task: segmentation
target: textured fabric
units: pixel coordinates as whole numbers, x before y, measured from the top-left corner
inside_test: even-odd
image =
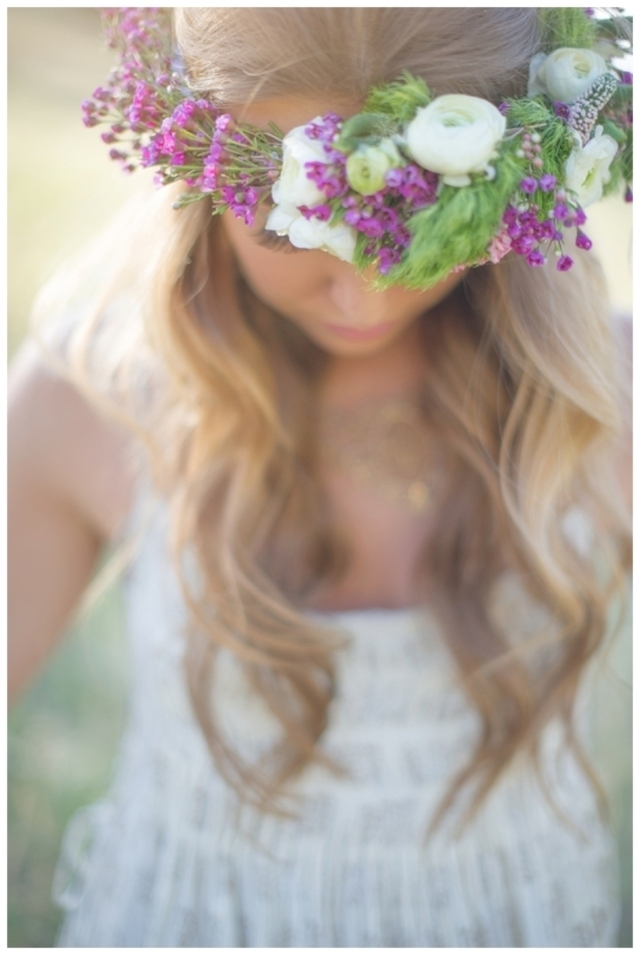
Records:
[[[337,689],[322,746],[351,771],[342,778],[316,766],[306,771],[295,789],[304,798],[299,819],[278,819],[238,806],[236,797],[215,770],[192,710],[182,669],[184,609],[167,553],[164,513],[160,510],[149,528],[126,584],[133,671],[129,719],[110,792],[103,801],[77,814],[68,827],[55,881],[55,898],[67,911],[57,943],[64,946],[301,946],[348,947],[369,946],[607,946],[615,944],[618,919],[616,861],[612,838],[599,820],[590,786],[562,746],[559,728],[551,726],[544,737],[544,762],[555,802],[572,820],[573,828],[564,823],[545,798],[536,777],[523,761],[515,766],[494,791],[475,822],[455,839],[452,819],[425,845],[424,836],[431,814],[457,767],[464,763],[478,734],[478,720],[457,685],[455,671],[428,610],[366,610],[316,616],[344,631],[348,643],[337,654]],[[257,754],[274,737],[273,719],[251,692],[233,658],[223,654],[212,697],[225,729],[245,756]],[[495,612],[535,630],[543,623],[513,587],[506,589]]]

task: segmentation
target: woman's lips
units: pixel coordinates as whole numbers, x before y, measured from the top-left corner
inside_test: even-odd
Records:
[[[354,341],[367,341],[374,340],[382,336],[394,327],[394,323],[387,323],[369,328],[356,328],[349,326],[343,326],[328,324],[325,326],[332,334],[344,339]]]

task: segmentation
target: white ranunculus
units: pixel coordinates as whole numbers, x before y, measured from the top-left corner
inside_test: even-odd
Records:
[[[401,166],[403,161],[397,148],[391,138],[383,139],[377,146],[363,144],[348,156],[346,167],[346,174],[347,180],[352,189],[363,195],[372,195],[384,188],[386,175],[390,170]]]
[[[585,207],[601,199],[604,185],[609,181],[610,175],[609,169],[619,147],[612,137],[602,133],[602,127],[597,127],[595,136],[583,147],[577,145],[567,160],[565,169],[566,175],[566,188],[574,193],[580,205]]]
[[[307,249],[319,249],[329,252],[347,262],[353,261],[357,237],[356,230],[344,222],[333,225],[317,219],[308,220],[293,206],[280,206],[272,208],[264,228],[275,231],[280,235],[287,235],[292,244],[298,248]]]
[[[357,233],[352,227],[343,222],[334,225],[318,220],[308,220],[300,215],[291,225],[289,231],[289,239],[297,248],[318,249],[325,250],[347,262],[352,262],[356,248]]]
[[[301,215],[295,206],[275,205],[269,212],[265,225],[265,229],[276,232],[279,235],[287,235],[290,226],[294,219]]]
[[[552,100],[572,104],[585,93],[597,78],[608,71],[607,63],[600,55],[590,50],[564,47],[555,50],[550,55],[540,54],[535,55],[530,63],[528,95],[532,96],[545,92]]]
[[[407,149],[411,157],[425,169],[443,175],[445,183],[457,186],[468,184],[468,173],[483,171],[494,154],[496,147],[506,131],[506,119],[495,106],[481,98],[459,94],[448,94],[436,98],[426,107],[419,109],[406,130],[405,136]]]
[[[283,140],[283,159],[280,177],[272,186],[272,196],[275,203],[293,206],[313,206],[324,202],[324,195],[308,177],[305,162],[328,162],[322,143],[307,136],[303,125],[288,131]],[[313,122],[322,123],[322,117],[317,117]]]

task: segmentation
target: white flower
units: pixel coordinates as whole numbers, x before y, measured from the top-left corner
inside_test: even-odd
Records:
[[[607,63],[600,55],[590,50],[575,48],[558,48],[549,55],[538,54],[530,61],[528,95],[533,96],[544,92],[553,100],[569,104],[573,103],[584,94],[597,78],[608,71]]]
[[[307,175],[306,162],[319,162],[326,163],[327,159],[322,143],[307,136],[303,125],[288,131],[283,140],[283,159],[280,177],[272,186],[272,196],[275,203],[292,206],[313,206],[324,202],[324,195]],[[311,122],[322,123],[321,116]]]
[[[565,184],[567,189],[573,192],[581,206],[585,207],[601,199],[604,185],[608,182],[610,177],[609,168],[618,148],[614,139],[608,135],[602,133],[602,127],[598,126],[594,137],[583,147],[577,144],[567,161],[565,166],[566,178]]]
[[[483,171],[495,153],[496,146],[506,131],[506,119],[495,106],[481,98],[459,94],[450,94],[438,97],[427,106],[418,110],[405,132],[407,149],[412,158],[424,168],[442,175],[445,183],[457,186],[467,185],[470,181],[468,173]]]
[[[304,249],[319,249],[329,252],[347,262],[353,261],[357,237],[356,231],[346,223],[331,225],[327,222],[316,219],[306,219],[294,206],[278,205],[273,208],[268,216],[265,228],[276,232],[280,235],[286,235],[294,246]]]
[[[322,143],[307,136],[304,126],[299,126],[291,130],[283,139],[283,159],[281,175],[272,188],[272,197],[275,204],[268,216],[265,228],[287,236],[294,246],[305,249],[321,249],[329,252],[348,262],[352,262],[356,244],[357,234],[353,228],[343,223],[331,226],[326,222],[316,219],[307,220],[299,210],[300,205],[310,207],[325,203],[325,196],[307,176],[305,162],[328,162]],[[312,122],[322,124],[322,118],[318,116]]]
[[[402,165],[402,159],[393,141],[388,138],[383,140],[376,146],[363,144],[348,156],[346,167],[346,177],[352,189],[363,195],[371,195],[384,188],[386,173],[393,169]]]
[[[584,146],[577,144],[567,161],[565,167],[566,179],[565,184],[575,195],[581,206],[588,206],[602,198],[602,188],[610,179],[609,168],[618,149],[618,145],[612,137],[602,133],[602,126],[597,126],[595,136]]]

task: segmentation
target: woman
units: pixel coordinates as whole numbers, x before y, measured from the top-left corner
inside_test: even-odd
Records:
[[[513,207],[513,252],[476,268],[469,253],[450,263],[444,254],[485,223],[450,228],[438,253],[411,257],[404,234],[368,253],[354,232],[362,232],[362,175],[387,174],[421,162],[423,138],[413,147],[410,120],[403,143],[350,126],[355,146],[330,130],[326,142],[368,162],[345,165],[351,205],[327,229],[286,203],[286,164],[272,190],[233,201],[213,220],[209,199],[175,210],[186,184],[198,197],[217,186],[190,180],[176,154],[157,163],[166,185],[109,253],[93,262],[112,265],[108,295],[90,321],[66,321],[54,344],[75,384],[63,384],[26,353],[14,377],[14,680],[23,682],[56,636],[87,581],[102,541],[137,534],[138,550],[127,581],[135,669],[131,719],[108,799],[72,824],[58,876],[58,896],[69,912],[60,940],[67,945],[610,945],[616,926],[614,860],[581,744],[577,692],[604,638],[604,615],[624,562],[627,524],[615,487],[620,421],[616,351],[597,266],[578,250],[571,272],[542,267],[520,233],[522,209]],[[548,95],[550,53],[587,44],[592,25],[576,11],[543,16],[533,10],[473,10],[429,10],[283,9],[179,10],[175,28],[192,99],[199,96],[262,145],[273,122],[285,134],[284,159],[314,122],[320,139],[337,117],[370,116],[371,87],[412,74],[386,95],[416,96],[457,94],[482,99],[498,131],[486,156],[465,170],[425,159],[418,200],[436,210],[501,177],[512,160],[524,196],[531,185],[562,203],[538,158],[548,147],[531,136],[491,165],[504,131],[498,107],[513,97]],[[117,23],[123,36],[167,34],[164,21],[145,17]],[[82,398],[78,386],[120,417],[118,430]],[[88,829],[93,844],[72,860]],[[618,152],[591,129],[599,148]]]

